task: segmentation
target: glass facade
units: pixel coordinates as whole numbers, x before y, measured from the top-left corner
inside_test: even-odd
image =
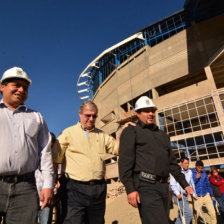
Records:
[[[167,108],[158,112],[159,120],[159,124],[160,128],[166,132],[171,138],[171,144],[173,148],[175,155],[179,158],[186,156],[191,160],[189,161],[195,161],[199,159],[203,160],[207,160],[224,157],[224,144],[223,133],[221,129],[220,124],[215,105],[214,101],[212,96],[206,96],[197,100],[189,101],[171,108]],[[224,94],[220,95],[224,102]]]

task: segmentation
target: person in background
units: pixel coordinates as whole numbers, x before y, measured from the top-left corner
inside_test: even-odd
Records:
[[[22,68],[14,67],[5,71],[1,79],[1,89],[2,99],[0,102],[0,184],[0,216],[4,216],[6,223],[11,224],[35,224],[39,205],[39,199],[35,182],[34,172],[39,167],[43,176],[43,187],[40,193],[40,199],[42,202],[41,210],[50,205],[53,195],[53,168],[52,157],[50,147],[50,134],[43,118],[40,113],[30,109],[24,104],[28,96],[28,91],[31,81],[27,74]]]
[[[173,194],[174,202],[179,206],[179,210],[180,210],[177,218],[175,224],[181,224],[182,222],[182,218],[186,219],[185,220],[185,224],[190,224],[192,220],[193,215],[192,211],[189,206],[189,202],[187,193],[186,192],[174,178],[170,173],[170,185],[173,192]],[[182,158],[181,157],[180,164],[182,173],[185,175],[185,178],[188,183],[193,189],[195,188],[194,183],[192,176],[192,172],[189,168],[189,159],[186,157]],[[197,198],[195,193],[195,191],[193,195],[196,200],[197,200]],[[181,214],[183,214],[183,216],[181,219]]]
[[[53,209],[52,205],[50,206],[49,206],[39,210],[38,212],[38,216],[39,224],[51,224],[52,220]],[[35,176],[37,189],[39,196],[43,186],[43,177],[40,170],[38,168],[35,172]],[[51,150],[56,140],[55,134],[51,132]],[[42,206],[42,202],[40,200],[40,206]]]
[[[54,166],[54,169],[56,177],[56,185],[54,191],[54,202],[53,200],[55,211],[55,224],[61,224],[61,196],[63,189],[61,187],[60,183],[60,179],[62,175],[62,167],[61,165],[63,164],[59,164],[56,166]],[[56,142],[56,139],[55,140]]]
[[[213,190],[214,195],[219,204],[219,208],[221,215],[224,221],[224,178],[220,176],[216,167],[212,167],[211,169],[211,173],[212,175],[209,180],[210,180],[211,186]]]
[[[199,160],[196,162],[195,169],[192,170],[193,178],[195,186],[196,192],[198,199],[195,204],[195,209],[198,211],[199,215],[202,215],[203,213],[202,207],[206,207],[210,219],[208,223],[215,224],[217,223],[216,213],[213,205],[213,201],[211,200],[215,200],[215,198],[209,182],[208,178],[206,174],[203,170],[204,166],[203,162],[200,160]]]

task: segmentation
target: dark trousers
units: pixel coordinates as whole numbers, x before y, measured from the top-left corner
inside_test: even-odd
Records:
[[[169,202],[168,187],[168,183],[159,183],[161,182],[152,183],[141,181],[140,180],[138,190],[140,197],[140,202],[141,202],[138,207],[142,224],[168,224],[169,222]]]
[[[62,197],[62,211],[66,213],[65,218],[63,223],[66,224],[103,224],[104,222],[105,207],[106,189],[107,189],[105,181],[101,183],[98,183],[93,186],[75,182],[71,179],[69,179],[66,185],[65,193]]]
[[[223,218],[224,218],[224,193],[221,193],[221,197],[216,197],[217,202],[218,200],[219,206],[219,210]]]
[[[0,216],[4,216],[7,224],[35,224],[38,210],[38,194],[36,188],[35,181],[33,181],[33,183],[24,182],[20,182],[15,184],[11,183],[7,183],[0,180]]]

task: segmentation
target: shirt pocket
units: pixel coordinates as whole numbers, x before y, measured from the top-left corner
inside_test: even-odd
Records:
[[[36,120],[29,118],[27,118],[23,121],[24,123],[25,134],[32,138],[37,135],[38,131],[38,124]]]

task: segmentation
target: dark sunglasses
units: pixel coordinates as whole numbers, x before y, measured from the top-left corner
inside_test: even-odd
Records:
[[[96,117],[97,119],[97,115],[85,114],[83,115],[89,118],[91,117],[95,119]]]

